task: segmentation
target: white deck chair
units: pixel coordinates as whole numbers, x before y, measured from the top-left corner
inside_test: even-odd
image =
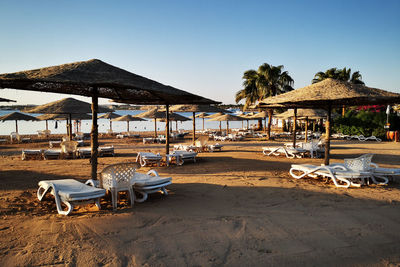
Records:
[[[179,164],[177,165],[182,165],[185,161],[186,160],[193,160],[193,162],[197,162],[196,161],[197,152],[192,151],[176,150],[169,155],[179,155],[179,160],[183,161]]]
[[[336,187],[342,187],[347,188],[351,186],[360,187],[362,183],[358,183],[363,179],[371,177],[371,173],[365,172],[359,172],[351,171],[340,165],[328,166],[318,166],[307,164],[292,164],[289,172],[292,177],[298,179],[303,178],[307,176],[314,177],[322,176],[323,177],[332,179],[332,180]]]
[[[54,196],[58,213],[64,215],[68,215],[73,211],[74,205],[79,204],[84,204],[94,202],[99,209],[101,208],[99,199],[105,195],[106,191],[103,189],[95,188],[95,187],[84,184],[73,179],[63,179],[59,180],[44,180],[39,182],[39,188],[37,192],[37,196],[40,202],[48,191]],[[63,203],[67,206],[67,210],[64,210],[61,204]]]
[[[168,191],[164,188],[172,183],[172,178],[170,177],[164,178],[159,176],[156,170],[150,170],[147,174],[136,172],[132,181],[131,182],[133,187],[135,191],[143,196],[140,198],[135,198],[135,202],[143,202],[148,199],[148,194],[155,193],[161,191],[164,195],[168,195]]]
[[[157,164],[155,165],[160,166],[160,163],[162,159],[162,156],[158,153],[159,154],[155,154],[150,152],[140,152],[137,154],[136,161],[137,162],[139,162],[142,167],[152,164]]]
[[[42,151],[41,149],[23,149],[22,152],[21,158],[22,160],[33,159],[42,159],[43,156]]]
[[[61,148],[57,149],[49,149],[43,150],[43,157],[45,160],[52,159],[60,159],[61,155],[62,151],[61,153]]]
[[[307,151],[301,148],[286,147],[282,146],[270,146],[268,147],[263,147],[263,154],[269,156],[273,155],[275,156],[279,156],[284,154],[287,158],[294,158],[296,157],[301,158],[303,155]]]

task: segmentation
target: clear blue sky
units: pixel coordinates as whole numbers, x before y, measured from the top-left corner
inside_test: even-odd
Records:
[[[165,0],[153,1],[71,1],[6,1],[0,1],[0,24],[2,25],[0,47],[1,54],[0,73],[12,72],[96,58],[135,73],[181,89],[226,103],[234,103],[234,93],[241,89],[243,72],[249,69],[256,69],[264,62],[274,65],[283,65],[295,81],[296,89],[310,84],[315,73],[333,67],[349,67],[354,71],[360,70],[366,85],[400,93],[400,1],[358,1],[354,0],[324,1],[223,1],[216,0],[182,1]],[[63,98],[65,95],[48,94],[13,90],[0,90],[0,96],[17,100],[19,104],[35,103],[40,104]]]

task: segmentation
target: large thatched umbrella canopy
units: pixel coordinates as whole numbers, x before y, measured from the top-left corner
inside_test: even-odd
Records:
[[[125,115],[112,119],[112,121],[126,121],[127,123],[127,132],[129,132],[129,122],[132,121],[145,121],[144,119],[130,115],[128,114],[129,115]]]
[[[17,102],[14,100],[12,100],[4,98],[0,98],[0,102]]]
[[[25,112],[32,113],[56,114],[62,114],[67,115],[68,133],[70,140],[72,139],[72,114],[84,114],[91,113],[91,104],[72,98],[65,98],[60,100],[51,102],[46,104],[35,107],[30,109],[24,110]],[[98,111],[102,113],[112,111],[107,108],[98,107]]]
[[[121,116],[113,112],[108,112],[98,117],[100,119],[109,119],[110,123],[110,131],[112,131],[112,119],[114,119],[119,117]]]
[[[227,134],[229,134],[229,121],[242,121],[245,119],[241,117],[229,114],[226,114],[210,119],[210,121],[226,121],[227,129]]]
[[[323,81],[276,96],[267,98],[260,102],[258,106],[263,107],[273,104],[282,104],[287,106],[296,108],[300,107],[327,108],[326,140],[325,159],[324,164],[329,165],[330,134],[331,120],[331,110],[333,106],[341,106],[345,105],[349,106],[371,104],[386,104],[400,102],[400,94],[390,92],[375,88],[371,88],[364,85],[357,84],[331,79],[325,79]]]
[[[303,109],[299,108],[301,109],[297,109],[297,116],[299,119],[303,118],[316,119],[325,118],[327,115],[327,111],[323,109]],[[294,117],[294,109],[288,109],[288,110],[282,113],[276,115],[276,117],[281,119],[285,119],[289,118]]]
[[[178,121],[183,122],[183,121],[187,121],[191,120],[190,118],[183,116],[177,113],[171,113],[169,114],[169,118],[171,121],[175,121],[176,125],[176,131],[178,131]],[[162,119],[159,120],[161,121],[166,121],[166,119],[164,118]],[[172,125],[171,128],[172,130]]]
[[[32,121],[36,121],[39,120],[35,117],[25,114],[18,112],[15,112],[8,114],[1,116],[0,115],[0,120],[3,121],[10,121],[15,120],[16,130],[17,134],[18,132],[18,120]]]
[[[225,113],[231,113],[230,111],[219,108],[215,106],[209,105],[176,105],[171,108],[171,112],[192,112],[193,114],[192,119],[193,117],[193,142],[195,142],[196,136],[196,128],[195,123],[196,113],[199,112],[218,113],[218,112]]]
[[[12,73],[0,74],[0,88],[8,88],[59,93],[74,94],[92,97],[92,158],[91,156],[92,169],[91,174],[93,179],[97,179],[98,128],[97,122],[98,104],[98,97],[108,98],[120,103],[145,104],[161,104],[166,105],[168,110],[170,104],[217,104],[217,102],[157,82],[105,63],[97,59],[92,60],[79,62],[44,68]],[[167,130],[166,152],[169,153],[169,142],[168,138],[169,134]]]

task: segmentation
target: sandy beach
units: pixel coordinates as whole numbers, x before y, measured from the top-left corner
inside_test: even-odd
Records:
[[[155,168],[162,176],[173,177],[173,184],[168,187],[170,195],[152,194],[145,203],[136,203],[131,209],[123,195],[117,211],[112,211],[110,198],[103,198],[101,211],[92,205],[79,207],[69,216],[58,215],[53,197],[40,202],[36,198],[37,184],[39,180],[72,178],[84,181],[90,177],[89,159],[50,160],[33,160],[21,161],[21,148],[45,147],[47,143],[9,144],[0,145],[0,247],[0,266],[7,266],[236,266],[400,266],[400,183],[391,183],[386,186],[373,185],[347,189],[334,187],[333,183],[322,180],[307,179],[295,180],[288,173],[291,163],[321,164],[323,159],[270,157],[264,156],[261,151],[261,146],[283,143],[279,141],[262,141],[251,139],[238,142],[224,142],[223,152],[199,153],[197,164],[189,162],[181,166],[163,166]],[[375,153],[373,162],[385,167],[400,167],[400,143],[344,141],[332,141],[332,162],[342,162],[343,158],[355,157],[365,153]],[[139,140],[100,138],[100,144],[115,146],[117,156],[99,158],[99,169],[113,163],[134,161],[138,151],[166,152],[163,144],[144,145]],[[152,168],[144,167],[139,172],[146,172]]]

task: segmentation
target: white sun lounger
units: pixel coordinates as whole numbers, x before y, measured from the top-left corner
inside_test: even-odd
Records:
[[[284,154],[287,158],[294,158],[296,157],[301,158],[307,150],[299,148],[288,147],[280,146],[271,146],[267,147],[263,147],[263,154],[269,156],[273,155],[275,156],[279,156]]]
[[[169,154],[173,156],[175,155],[179,155],[179,159],[182,160],[182,164],[179,165],[182,165],[185,161],[186,160],[193,160],[193,162],[197,162],[196,161],[197,152],[191,151],[176,150]]]
[[[346,169],[344,166],[338,165],[323,166],[325,165],[317,166],[309,164],[292,164],[289,173],[294,178],[299,179],[303,178],[307,176],[314,177],[320,176],[332,179],[332,180],[336,187],[342,187],[347,188],[351,186],[360,187],[362,180],[372,177],[370,172],[361,172],[353,171]]]
[[[42,159],[43,156],[42,151],[41,149],[23,149],[22,152],[21,159],[23,160],[32,159]]]
[[[37,196],[40,202],[48,191],[54,196],[58,213],[64,215],[68,215],[72,212],[74,205],[79,204],[85,204],[90,202],[94,202],[99,209],[101,208],[99,199],[105,195],[105,189],[101,189],[90,186],[77,181],[73,179],[63,179],[59,180],[44,180],[39,182],[39,188],[37,192]],[[67,206],[67,210],[63,210],[61,203],[63,203]]]
[[[51,149],[43,150],[43,156],[45,160],[52,159],[59,159],[61,156],[61,148],[59,149]]]
[[[159,154],[155,154],[150,152],[140,152],[137,154],[136,161],[137,162],[139,162],[142,167],[152,164],[157,164],[155,165],[160,166],[160,163],[162,159],[162,156],[158,153]]]
[[[133,187],[135,191],[143,196],[140,198],[135,198],[135,202],[143,202],[148,199],[148,194],[155,193],[161,191],[164,195],[168,195],[168,191],[164,188],[172,183],[172,178],[170,177],[164,178],[166,177],[160,177],[156,170],[151,170],[145,174],[143,173],[136,172],[132,182]]]

